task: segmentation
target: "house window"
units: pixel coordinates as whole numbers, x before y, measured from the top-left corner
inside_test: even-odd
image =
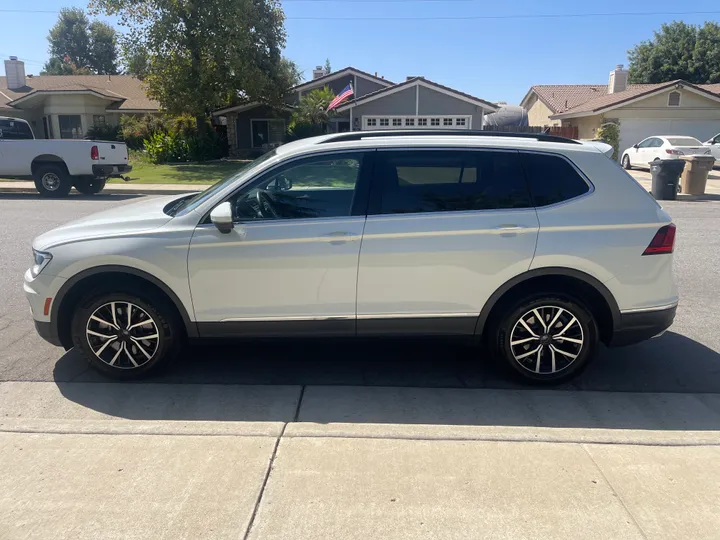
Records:
[[[440,119],[438,118],[431,118],[431,126],[440,126]]]
[[[456,118],[456,126],[466,126],[466,119],[464,118]]]
[[[367,126],[369,127],[373,127],[377,125],[377,120],[374,118],[368,118],[366,121]]]
[[[285,121],[281,119],[251,119],[251,140],[252,148],[270,149],[283,143],[285,133]]]
[[[389,119],[387,118],[381,118],[379,122],[381,122],[378,124],[382,127],[385,126],[385,127],[389,126]]]
[[[423,127],[427,126],[427,118],[419,118],[418,121],[418,126],[422,126]]]
[[[402,119],[400,118],[393,118],[392,120],[392,124],[395,128],[396,127],[402,126]]]
[[[675,91],[668,93],[668,106],[675,107],[676,107],[680,106],[681,98],[681,93],[676,91]]]
[[[443,121],[443,125],[446,126],[452,126],[452,118],[444,118]]]
[[[106,119],[104,115],[93,115],[93,126],[97,128],[106,126]]]
[[[60,139],[83,139],[83,133],[81,119],[81,115],[59,115],[58,118],[59,122],[60,134]]]
[[[405,126],[414,126],[415,124],[415,119],[413,118],[406,118],[405,121]]]

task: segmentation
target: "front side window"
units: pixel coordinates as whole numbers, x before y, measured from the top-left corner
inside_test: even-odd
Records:
[[[548,154],[521,153],[523,166],[536,207],[546,206],[572,199],[588,192],[590,188],[587,183],[567,160],[560,156]]]
[[[377,179],[381,184],[381,196],[375,213],[387,214],[484,210],[507,208],[529,208],[531,203],[521,165],[516,152],[485,151],[432,151],[378,152]]]
[[[353,200],[362,162],[362,154],[343,154],[339,155],[313,157],[289,164],[242,189],[230,199],[235,220],[240,222],[264,220],[340,217],[351,215]]]
[[[84,135],[83,134],[81,119],[80,115],[58,115],[61,139],[82,139]]]
[[[652,146],[653,142],[656,139],[652,138],[649,138],[644,140],[638,144],[638,148],[647,148]]]
[[[274,147],[279,145],[283,142],[285,134],[285,121],[281,119],[251,119],[252,141],[252,147],[266,149]]]

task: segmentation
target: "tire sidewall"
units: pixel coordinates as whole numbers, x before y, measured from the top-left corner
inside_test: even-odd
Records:
[[[51,198],[60,198],[68,195],[72,187],[72,185],[66,173],[62,167],[51,165],[39,167],[34,176],[36,188],[41,196]],[[55,174],[59,179],[60,184],[56,190],[47,190],[43,184],[43,177],[47,174]]]
[[[168,313],[164,305],[151,298],[123,292],[101,292],[96,294],[88,295],[85,300],[80,302],[73,316],[71,326],[73,343],[91,365],[104,374],[114,379],[127,380],[145,377],[149,373],[158,371],[176,351],[179,335],[178,328]],[[160,337],[157,350],[152,359],[138,368],[130,369],[123,369],[115,368],[99,359],[92,350],[87,340],[86,327],[88,320],[95,310],[110,302],[131,302],[144,310],[155,321]]]
[[[596,321],[584,304],[578,300],[564,295],[552,294],[539,294],[514,305],[501,320],[497,329],[496,340],[497,345],[496,349],[499,356],[514,373],[525,381],[537,384],[558,384],[579,375],[586,367],[596,354],[598,342],[598,330]],[[510,341],[513,327],[518,322],[519,318],[532,309],[548,305],[558,306],[568,311],[577,318],[582,328],[586,341],[577,359],[565,369],[554,374],[537,374],[522,367],[513,357],[510,346]]]
[[[622,158],[622,165],[624,169],[628,170],[632,169],[631,168],[629,157],[626,153]]]

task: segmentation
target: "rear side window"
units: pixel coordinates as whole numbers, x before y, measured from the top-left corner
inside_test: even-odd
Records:
[[[526,208],[531,206],[529,194],[517,152],[469,151],[406,151],[378,152],[375,173],[380,200],[375,193],[373,213],[388,214],[483,210],[506,208]]]
[[[23,139],[33,139],[32,131],[27,123],[13,120],[0,120],[0,139],[8,139],[12,140]]]
[[[556,155],[525,153],[521,153],[523,165],[529,184],[535,206],[541,207],[569,200],[588,192],[590,188],[586,182],[566,159]]]

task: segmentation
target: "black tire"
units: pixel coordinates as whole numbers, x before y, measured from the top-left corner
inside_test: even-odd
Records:
[[[83,178],[76,180],[74,186],[77,191],[83,194],[88,195],[93,195],[98,193],[102,191],[106,184],[106,179],[87,179]]]
[[[598,328],[591,311],[584,306],[582,302],[569,296],[555,293],[540,293],[516,303],[508,308],[500,319],[493,337],[496,353],[514,373],[525,381],[537,384],[559,384],[579,375],[587,366],[596,353],[598,341]],[[552,329],[542,334],[538,331],[534,333],[541,338],[536,341],[520,322],[521,317],[532,330],[540,329],[552,321],[556,313],[552,308],[562,310]],[[545,325],[538,322],[532,326],[534,310],[544,319]],[[537,361],[538,355],[529,352],[537,349],[535,343],[541,346],[539,370]],[[582,340],[581,345],[564,340],[567,339]],[[526,343],[511,345],[512,340],[516,342],[529,339]],[[553,356],[555,360],[555,372],[551,371]],[[552,334],[558,337],[553,338],[541,337]],[[565,351],[567,356],[559,351]],[[574,360],[569,355],[575,355]]]
[[[622,165],[625,170],[631,170],[632,168],[629,158],[630,157],[626,154],[625,154],[622,159]]]
[[[72,183],[64,167],[56,165],[43,165],[38,168],[34,175],[35,186],[41,196],[51,198],[59,198],[66,197],[69,193],[72,187]]]
[[[95,291],[80,301],[73,315],[71,326],[74,347],[81,352],[87,361],[96,369],[111,378],[121,380],[138,379],[157,372],[175,355],[182,338],[181,325],[176,313],[168,301],[157,295],[126,291],[111,292],[105,291]],[[105,339],[95,335],[87,334],[88,330],[104,335],[118,336],[103,350]],[[123,334],[122,330],[145,320],[152,319],[152,325],[139,326]],[[90,318],[94,315],[104,321],[117,322],[117,329],[98,323],[98,319]],[[130,326],[126,321],[128,303],[132,305]],[[153,329],[157,330],[157,339],[143,339],[142,335],[148,337],[156,333]],[[111,306],[115,306],[115,321],[111,320],[112,314]],[[151,358],[145,358],[149,352]],[[121,345],[115,349],[116,343]]]

